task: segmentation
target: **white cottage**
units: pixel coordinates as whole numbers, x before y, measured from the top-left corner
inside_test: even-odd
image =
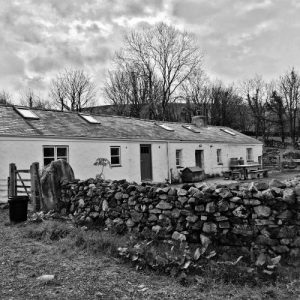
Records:
[[[200,166],[206,174],[219,174],[229,169],[230,157],[241,157],[246,161],[258,161],[262,153],[262,142],[226,127],[206,126],[200,116],[194,117],[192,124],[161,122],[115,116],[101,115],[90,115],[71,112],[32,109],[9,106],[0,106],[0,181],[5,182],[8,176],[9,164],[13,162],[21,169],[28,169],[32,162],[39,162],[43,166],[56,159],[62,158],[67,160],[73,168],[76,178],[84,179],[95,176],[100,171],[93,164],[98,157],[108,158],[111,162],[111,168],[105,168],[105,178],[116,179],[125,179],[138,182],[145,181],[164,182],[174,176],[184,167]]]

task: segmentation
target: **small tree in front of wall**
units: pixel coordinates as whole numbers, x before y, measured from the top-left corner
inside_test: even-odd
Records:
[[[97,158],[95,162],[94,163],[95,166],[99,166],[101,167],[101,171],[99,175],[98,173],[96,176],[96,178],[101,179],[105,179],[104,174],[104,169],[107,165],[108,166],[111,168],[111,164],[109,160],[105,158]]]

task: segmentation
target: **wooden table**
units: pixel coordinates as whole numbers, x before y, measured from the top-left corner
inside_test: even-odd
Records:
[[[261,166],[261,164],[255,163],[254,164],[250,164],[236,165],[230,166],[230,169],[233,171],[237,170],[241,172],[241,174],[244,178],[245,180],[248,179],[249,171],[254,170],[258,170]]]

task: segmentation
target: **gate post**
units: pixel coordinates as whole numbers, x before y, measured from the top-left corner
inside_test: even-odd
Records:
[[[41,198],[42,196],[40,184],[39,168],[39,164],[38,162],[34,162],[30,167],[31,188],[31,193],[33,208],[34,211],[39,211],[41,207]]]
[[[14,163],[10,163],[9,166],[9,181],[8,196],[11,197],[17,196],[17,186],[16,188],[17,182],[16,171],[17,169],[15,164]]]

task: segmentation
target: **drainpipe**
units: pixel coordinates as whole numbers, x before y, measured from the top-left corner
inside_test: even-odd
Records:
[[[168,178],[167,178],[170,183],[171,183],[170,168],[169,153],[169,143],[167,140],[166,144],[167,148],[166,147],[167,157],[167,166],[168,174]]]

